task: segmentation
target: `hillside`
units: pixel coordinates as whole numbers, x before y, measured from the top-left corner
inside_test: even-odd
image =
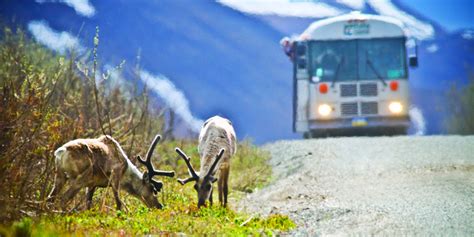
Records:
[[[188,105],[183,105],[196,120],[219,114],[230,118],[234,123],[239,137],[252,137],[258,144],[278,139],[300,137],[291,131],[291,65],[279,48],[278,41],[285,35],[298,34],[311,22],[322,17],[310,17],[278,16],[266,13],[252,13],[233,8],[225,2],[198,1],[191,4],[187,1],[161,1],[157,2],[141,1],[89,1],[95,12],[84,14],[65,4],[46,1],[8,1],[3,3],[0,14],[8,25],[21,25],[27,28],[33,22],[48,25],[55,33],[69,32],[72,38],[77,37],[77,44],[82,48],[90,48],[96,25],[101,33],[100,56],[108,65],[117,65],[124,59],[129,66],[133,66],[139,53],[142,69],[157,77],[162,75],[169,79],[187,100]],[[441,102],[434,107],[444,107],[445,90],[452,84],[465,85],[467,81],[467,68],[474,66],[474,43],[471,31],[447,32],[428,16],[422,16],[397,1],[388,2],[384,5],[376,1],[359,1],[362,5],[328,1],[321,1],[335,13],[344,13],[356,10],[377,14],[390,14],[386,5],[392,6],[405,13],[404,18],[420,41],[419,54],[420,68],[410,70],[413,105],[419,108],[427,121],[427,134],[446,132],[442,124],[446,116],[432,106],[426,106],[434,100]],[[316,12],[318,16],[329,16],[327,11]],[[125,78],[130,78],[131,72],[125,72]],[[185,117],[184,124],[190,121]]]

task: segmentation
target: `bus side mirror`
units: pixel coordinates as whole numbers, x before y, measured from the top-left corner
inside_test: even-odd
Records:
[[[409,66],[412,67],[418,67],[418,60],[417,56],[413,55],[409,56]]]

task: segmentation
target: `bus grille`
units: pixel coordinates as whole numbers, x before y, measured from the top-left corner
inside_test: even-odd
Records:
[[[341,97],[353,97],[357,96],[357,85],[355,84],[342,84],[340,85]]]
[[[363,96],[377,96],[377,84],[373,83],[369,83],[371,84],[360,84],[360,95]]]
[[[362,115],[373,115],[378,114],[378,103],[376,102],[362,102],[361,105],[361,111]]]
[[[344,116],[357,115],[358,113],[358,104],[356,103],[342,103],[341,106],[341,114]]]

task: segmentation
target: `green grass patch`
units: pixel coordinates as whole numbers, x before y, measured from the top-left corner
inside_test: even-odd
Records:
[[[291,229],[295,224],[285,216],[276,215],[265,218],[257,217],[252,217],[247,214],[238,213],[231,210],[216,206],[198,209],[193,206],[188,205],[178,208],[166,208],[163,210],[152,210],[140,205],[129,212],[113,211],[106,213],[93,210],[83,212],[75,214],[63,215],[56,215],[44,217],[33,224],[29,222],[23,226],[24,219],[14,226],[16,232],[28,233],[31,232],[33,236],[52,235],[62,236],[65,235],[88,235],[86,236],[121,235],[162,234],[175,234],[182,233],[194,235],[259,235],[261,234],[270,235]]]

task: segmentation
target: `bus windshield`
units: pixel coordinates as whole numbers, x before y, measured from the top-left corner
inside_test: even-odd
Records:
[[[363,80],[396,79],[406,78],[406,68],[404,38],[392,38],[390,39],[344,40],[330,41],[313,41],[309,43],[310,55],[310,63],[311,77],[317,81],[340,81]]]

